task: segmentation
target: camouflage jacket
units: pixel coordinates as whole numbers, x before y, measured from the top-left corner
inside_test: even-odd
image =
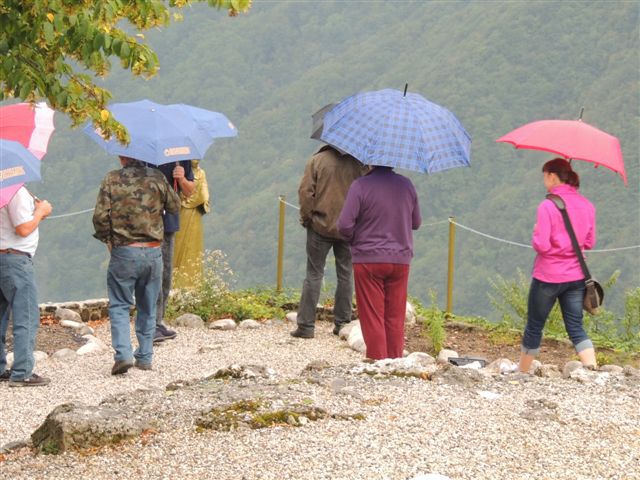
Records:
[[[168,213],[178,213],[180,208],[180,200],[159,170],[136,165],[112,171],[107,174],[102,183],[98,195],[93,220],[95,231],[94,237],[113,246],[121,246],[136,242],[162,241],[164,233],[162,215],[164,211]]]

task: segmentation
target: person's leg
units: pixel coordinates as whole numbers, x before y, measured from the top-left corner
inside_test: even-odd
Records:
[[[156,325],[158,326],[163,325],[164,316],[167,305],[169,295],[171,288],[173,261],[173,256],[175,241],[175,232],[165,232],[161,248],[162,260],[162,265],[163,269],[162,274],[162,287],[157,299],[156,320]]]
[[[11,301],[14,291],[11,287],[12,283],[8,276],[7,263],[7,259],[5,255],[0,255],[0,375],[3,375],[7,371],[6,352],[6,338],[9,322],[9,317]],[[1,380],[8,380],[5,374]],[[7,291],[5,294],[5,288]]]
[[[529,292],[528,303],[527,322],[522,339],[521,354],[518,370],[522,372],[528,372],[531,366],[533,359],[538,355],[542,337],[542,333],[548,316],[557,298],[560,289],[557,284],[542,282],[536,279],[532,279]]]
[[[389,271],[388,264],[369,264],[353,263],[357,308],[366,349],[366,357],[375,360],[387,358],[386,338],[384,322],[385,314],[385,301],[384,280]]]
[[[384,300],[385,322],[384,326],[385,330],[387,350],[387,354],[389,358],[402,358],[404,351],[404,327],[406,312],[407,286],[408,285],[409,265],[398,264],[394,264],[392,272],[386,279],[384,285],[385,295]]]
[[[558,297],[566,330],[583,365],[593,367],[597,365],[593,343],[589,338],[583,326],[583,301],[585,288],[583,280],[575,282],[570,282],[566,284],[566,288]]]
[[[22,255],[10,255],[2,255],[7,258],[2,267],[3,272],[2,279],[4,296],[8,297],[13,318],[13,333],[14,361],[11,371],[11,382],[18,382],[32,376],[34,364],[33,352],[36,335],[40,320],[32,259]]]
[[[337,284],[335,294],[334,319],[335,325],[338,330],[345,324],[350,322],[352,318],[352,308],[353,290],[352,273],[353,269],[350,249],[348,244],[343,241],[335,241],[333,244],[333,250],[335,258],[337,280]]]
[[[131,361],[133,357],[132,347],[130,337],[130,308],[133,304],[133,292],[137,276],[138,262],[134,247],[114,247],[111,252],[111,257],[108,268],[107,277],[107,284],[109,303],[108,313],[111,325],[112,345],[115,351],[114,359],[116,362],[123,361]]]
[[[307,237],[306,246],[307,258],[306,275],[303,285],[297,316],[297,321],[298,329],[291,334],[296,332],[303,335],[308,335],[312,336],[315,328],[316,309],[318,303],[327,255],[331,246],[331,241],[314,232],[311,228],[307,228]]]
[[[136,306],[137,314],[135,324],[135,328],[138,346],[134,353],[137,364],[151,365],[153,356],[153,340],[156,324],[156,300],[162,284],[162,256],[160,248],[153,249],[140,249],[140,273],[135,286]]]

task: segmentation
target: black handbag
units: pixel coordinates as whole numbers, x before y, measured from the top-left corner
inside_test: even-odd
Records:
[[[575,252],[577,256],[585,278],[585,293],[583,301],[583,309],[593,316],[599,313],[599,307],[603,304],[604,293],[603,289],[599,283],[591,276],[576,237],[563,200],[560,196],[553,194],[547,194],[546,198],[552,201],[560,211],[562,215],[566,229],[569,235]]]

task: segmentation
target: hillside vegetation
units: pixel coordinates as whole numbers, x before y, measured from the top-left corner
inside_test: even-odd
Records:
[[[225,113],[239,128],[238,138],[216,142],[203,162],[212,192],[212,213],[205,217],[206,247],[225,251],[238,287],[275,284],[276,269],[278,194],[297,205],[297,188],[306,160],[321,144],[309,139],[310,114],[322,106],[358,91],[405,86],[454,112],[473,137],[471,168],[448,171],[430,177],[406,172],[418,189],[425,225],[415,234],[415,252],[409,293],[426,301],[433,289],[442,304],[446,287],[447,237],[447,216],[455,216],[458,222],[500,238],[528,244],[537,206],[544,195],[540,168],[549,155],[515,150],[509,145],[495,143],[496,138],[526,122],[546,118],[575,119],[584,105],[584,120],[621,138],[629,182],[627,188],[614,172],[575,161],[583,182],[582,190],[598,209],[598,249],[639,244],[640,235],[639,30],[640,4],[633,2],[257,2],[245,18],[227,19],[199,6],[185,13],[184,22],[148,36],[162,65],[157,77],[147,82],[116,72],[106,82],[117,102],[148,98],[161,103],[188,103]],[[37,267],[41,300],[81,299],[105,295],[107,250],[92,237],[91,214],[49,220],[42,225]],[[103,174],[119,165],[58,114],[56,131],[43,170],[44,183],[33,186],[37,194],[52,201],[57,215],[93,207]],[[533,260],[533,251],[487,239],[459,229],[456,238],[455,313],[491,315],[489,277],[516,278],[518,268],[528,273]],[[602,280],[620,269],[619,282],[607,301],[610,310],[623,310],[623,290],[640,286],[640,257],[638,249],[589,255],[590,269]],[[288,207],[285,240],[285,286],[300,287],[305,271],[304,232],[297,222],[297,211]],[[327,288],[331,286],[333,275],[330,261]]]

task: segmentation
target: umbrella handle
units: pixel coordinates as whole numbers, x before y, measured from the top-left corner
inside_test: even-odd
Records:
[[[176,178],[174,178],[174,191],[178,192],[178,182]],[[175,162],[175,166],[179,166],[179,162]]]
[[[408,87],[408,83],[405,83],[405,85],[403,97],[406,97],[406,95]]]

